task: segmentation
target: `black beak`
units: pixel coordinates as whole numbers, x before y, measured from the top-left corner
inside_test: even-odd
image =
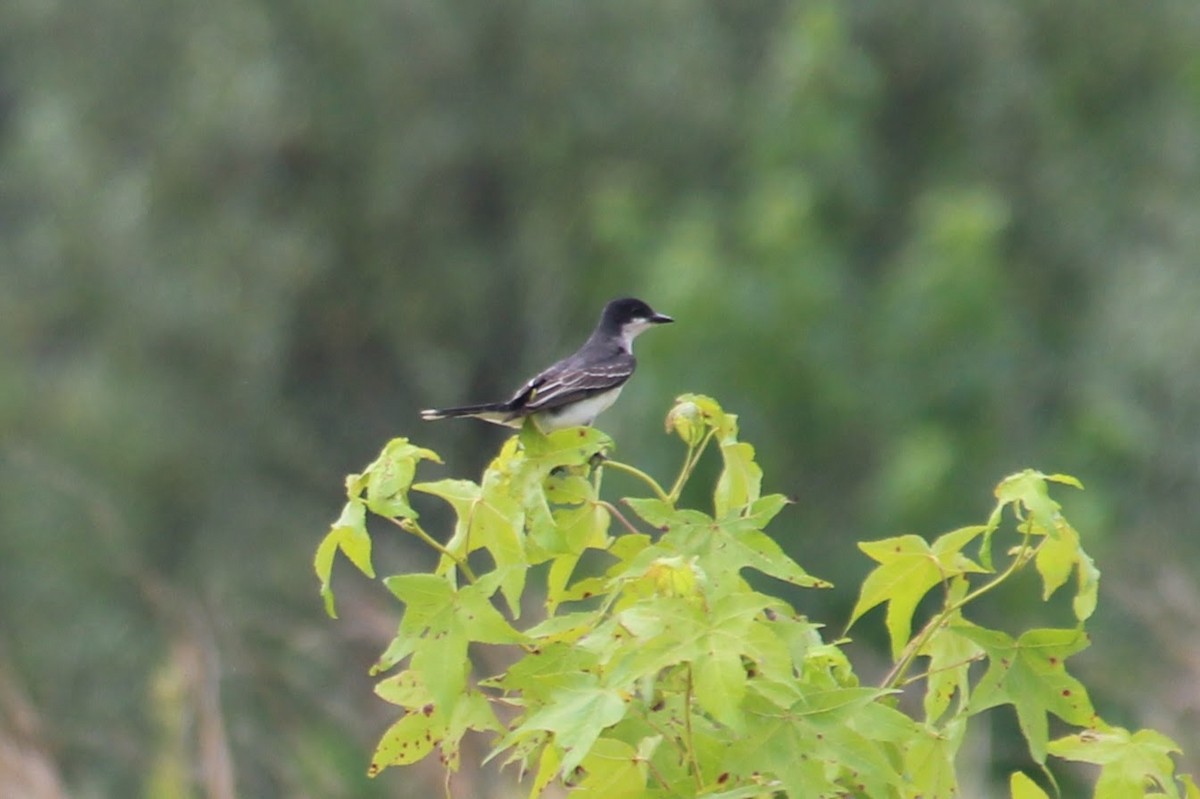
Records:
[[[654,324],[671,323],[675,321],[672,317],[656,312],[650,317],[649,321]]]

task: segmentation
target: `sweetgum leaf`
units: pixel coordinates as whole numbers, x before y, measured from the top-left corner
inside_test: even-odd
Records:
[[[722,429],[727,427],[726,414],[717,401],[705,395],[687,393],[677,397],[675,407],[672,412],[683,406],[689,406],[679,412],[687,415],[693,426],[699,425],[706,429]],[[702,436],[692,432],[691,435],[697,443]],[[667,416],[670,424],[671,412]]]
[[[528,799],[537,799],[542,793],[557,777],[561,768],[561,754],[555,746],[546,746],[541,749],[542,754],[538,764],[538,768],[532,783]]]
[[[396,765],[404,765],[417,762],[429,754],[439,742],[445,730],[445,722],[440,713],[408,712],[386,731],[379,742],[368,770],[368,775],[374,777],[385,768]]]
[[[879,697],[877,689],[841,689],[807,695],[786,714],[767,708],[750,708],[756,722],[729,749],[725,765],[730,771],[745,775],[754,773],[779,778],[788,797],[829,797],[859,795],[882,799],[899,796],[898,788],[904,781],[891,762],[882,744],[852,727],[850,722]]]
[[[351,499],[344,506],[341,514],[317,548],[314,558],[314,570],[322,584],[320,590],[328,615],[336,618],[333,592],[331,586],[331,575],[336,552],[340,549],[354,565],[368,577],[374,578],[375,574],[371,562],[371,540],[366,529],[364,503],[358,499]]]
[[[468,638],[456,623],[446,629],[430,633],[413,653],[411,664],[426,685],[433,703],[437,707],[444,709],[453,707],[465,692],[470,665],[468,657]]]
[[[501,588],[514,617],[519,617],[520,597],[524,588],[528,564],[524,542],[524,514],[520,506],[508,493],[506,483],[486,481],[484,488],[463,480],[444,480],[435,482],[414,484],[411,489],[440,497],[452,506],[457,517],[454,535],[446,545],[447,550],[462,557],[478,549],[486,549],[504,577]],[[444,561],[438,571],[446,571],[451,565]]]
[[[915,785],[920,786],[921,796],[930,799],[954,799],[959,796],[955,760],[966,724],[964,719],[959,718],[947,726],[946,730],[940,732],[927,728],[920,728],[906,738],[903,745],[905,774]]]
[[[428,691],[417,673],[411,668],[397,674],[380,681],[375,686],[375,693],[384,700],[408,709],[418,709],[423,707],[431,701]]]
[[[1064,660],[1088,646],[1090,640],[1080,629],[1036,629],[1027,631],[1015,640],[1003,632],[983,628],[967,623],[953,625],[955,631],[980,646],[988,654],[988,668],[973,692],[966,711],[972,715],[1001,704],[1012,704],[1016,710],[1019,725],[1027,740],[1034,760],[1040,764],[1045,762],[1048,740],[1048,712],[1071,724],[1090,727],[1098,721],[1084,686],[1066,672]]]
[[[515,731],[544,730],[554,733],[555,744],[563,750],[561,773],[570,775],[589,753],[593,745],[603,731],[620,721],[625,715],[627,708],[625,701],[618,692],[600,686],[593,675],[577,674],[569,686],[564,686],[520,723]]]
[[[720,450],[725,466],[718,479],[714,494],[714,511],[716,516],[723,516],[732,511],[739,511],[759,498],[762,476],[762,470],[754,460],[754,449],[749,443],[730,441],[720,443]]]
[[[528,425],[519,436],[526,460],[544,476],[555,468],[587,465],[593,456],[613,450],[615,445],[610,437],[595,427],[573,427],[561,429],[545,435]]]
[[[498,732],[504,728],[497,718],[488,699],[482,693],[473,690],[454,705],[444,739],[440,745],[443,763],[450,771],[457,771],[459,764],[461,739],[468,730]]]
[[[1078,620],[1083,621],[1090,617],[1095,608],[1100,574],[1093,561],[1081,547],[1078,532],[1064,520],[1059,518],[1044,542],[1039,546],[1035,561],[1037,569],[1044,582],[1043,599],[1047,599],[1066,582],[1073,570],[1077,576],[1077,593],[1073,600],[1073,609]]]
[[[414,477],[417,463],[422,460],[441,461],[438,455],[430,450],[413,445],[405,438],[396,438],[387,443],[378,458],[365,471],[367,505],[371,511],[383,516],[417,518],[417,514],[407,502],[407,493]]]
[[[971,572],[981,572],[985,570],[961,554],[961,548],[973,538],[984,531],[983,526],[959,529],[940,537],[932,547],[920,536],[910,535],[859,544],[861,550],[880,564],[865,580],[850,620],[851,625],[866,612],[880,603],[888,602],[886,623],[891,641],[893,658],[898,658],[908,642],[911,633],[912,617],[918,604],[930,588],[943,583],[953,576]]]
[[[1022,772],[1015,772],[1010,775],[1010,787],[1011,799],[1050,799],[1049,795],[1029,777]]]
[[[636,799],[646,796],[646,779],[639,764],[638,752],[627,743],[613,738],[601,737],[595,743],[582,763],[582,768],[586,776],[572,791],[572,795],[602,799]]]
[[[957,692],[959,710],[965,706],[970,696],[969,670],[971,665],[983,652],[982,648],[956,631],[952,624],[961,621],[961,613],[955,613],[934,632],[918,653],[929,658],[926,682],[926,690],[923,702],[926,723],[933,724],[943,715]],[[951,581],[950,596],[951,601],[958,601],[966,594],[970,583],[960,575]]]
[[[746,674],[739,652],[733,648],[725,648],[723,637],[709,636],[706,640],[707,649],[703,649],[694,667],[694,678],[695,696],[701,707],[719,721],[738,733],[745,729],[745,718],[739,705],[746,692]]]
[[[1069,760],[1100,765],[1101,771],[1095,787],[1094,799],[1120,799],[1143,795],[1148,784],[1158,785],[1164,796],[1180,797],[1175,780],[1175,767],[1171,755],[1181,752],[1178,745],[1168,737],[1153,730],[1141,730],[1135,733],[1119,727],[1091,729],[1055,740],[1049,744],[1048,750],[1051,755]]]

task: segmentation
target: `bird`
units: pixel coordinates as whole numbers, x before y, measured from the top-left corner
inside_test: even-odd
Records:
[[[584,344],[573,354],[553,364],[529,380],[507,401],[440,409],[427,409],[420,412],[424,420],[471,417],[506,426],[519,428],[529,416],[543,434],[570,427],[591,425],[597,416],[613,404],[637,366],[632,351],[632,341],[642,332],[652,326],[673,322],[674,318],[655,311],[644,301],[626,296],[606,303],[596,327]]]

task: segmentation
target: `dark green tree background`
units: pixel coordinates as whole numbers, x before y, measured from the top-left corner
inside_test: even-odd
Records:
[[[616,437],[624,460],[666,467],[674,445],[656,432],[674,394],[705,391],[741,415],[744,439],[757,443],[769,487],[799,498],[774,532],[808,569],[839,584],[839,591],[791,598],[839,630],[868,563],[853,542],[904,532],[936,533],[985,514],[996,479],[1024,465],[1077,474],[1089,488],[1069,508],[1104,569],[1097,645],[1079,660],[1112,718],[1172,733],[1200,763],[1200,586],[1200,316],[1200,14],[1192,0],[1121,3],[1076,0],[845,2],[564,2],[235,0],[199,3],[96,1],[0,4],[0,783],[34,796],[427,796],[440,778],[420,771],[367,782],[365,760],[390,711],[371,696],[365,669],[394,630],[394,607],[374,586],[342,580],[342,621],[324,620],[309,567],[313,547],[339,507],[342,475],[363,465],[390,435],[412,435],[465,472],[481,467],[502,434],[476,423],[421,424],[416,408],[503,395],[531,370],[575,347],[608,297],[636,293],[680,321],[639,341],[642,370],[601,425]],[[1000,725],[974,758],[979,781],[1020,751]],[[396,542],[378,561],[391,572],[424,555]],[[506,794],[469,772],[457,784],[462,797]],[[1032,609],[1015,598],[1002,612],[1018,618]]]

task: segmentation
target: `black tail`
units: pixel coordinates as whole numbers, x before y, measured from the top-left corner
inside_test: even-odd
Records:
[[[483,404],[442,409],[426,409],[419,412],[423,420],[437,420],[450,418],[471,417],[478,417],[490,421],[503,423],[502,418],[511,416],[512,410],[509,403],[487,403]]]

